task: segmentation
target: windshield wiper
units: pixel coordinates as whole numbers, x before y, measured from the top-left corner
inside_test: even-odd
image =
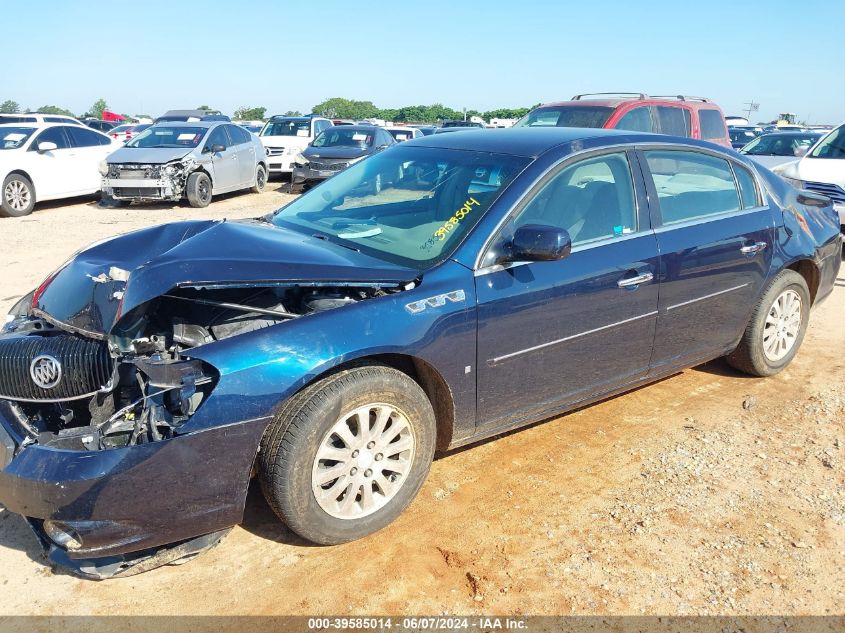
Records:
[[[312,234],[313,239],[314,238],[329,242],[336,245],[352,250],[356,252],[360,252],[360,249],[354,247],[350,245],[332,240],[326,235],[317,233]]]

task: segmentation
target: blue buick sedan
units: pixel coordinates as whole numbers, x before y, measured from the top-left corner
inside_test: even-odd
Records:
[[[694,140],[602,130],[557,128],[472,131],[414,139],[356,163],[268,217],[244,221],[191,221],[153,227],[91,246],[60,267],[10,312],[0,337],[0,503],[25,517],[55,562],[92,578],[127,575],[197,553],[241,521],[250,477],[257,476],[270,506],[293,531],[318,544],[335,544],[367,536],[391,522],[412,502],[428,473],[434,454],[571,410],[718,357],[752,376],[774,375],[793,360],[805,334],[811,309],[832,291],[841,260],[839,221],[829,199],[793,187],[735,152]]]

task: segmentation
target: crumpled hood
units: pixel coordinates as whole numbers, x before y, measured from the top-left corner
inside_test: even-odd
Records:
[[[138,148],[122,147],[109,155],[107,162],[111,164],[137,163],[140,164],[163,164],[171,161],[181,159],[196,148]]]
[[[192,286],[230,286],[285,282],[298,283],[318,282],[399,284],[413,280],[419,272],[395,265],[319,239],[254,220],[228,222],[224,221],[190,221],[161,225],[123,235],[82,251],[60,269],[37,297],[35,308],[41,314],[78,332],[103,338],[111,329],[120,315],[177,287]],[[119,272],[110,277],[109,270],[114,267],[128,272],[128,282],[121,281]]]
[[[371,148],[349,147],[317,147],[309,146],[302,154],[309,159],[352,159],[362,157],[372,152]]]

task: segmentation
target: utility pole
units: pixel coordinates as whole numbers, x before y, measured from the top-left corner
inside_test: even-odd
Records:
[[[751,112],[758,112],[760,103],[754,103],[753,99],[749,102],[744,104],[747,108],[747,117],[750,124],[750,118]]]

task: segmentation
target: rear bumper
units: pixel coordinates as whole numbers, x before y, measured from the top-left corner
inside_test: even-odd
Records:
[[[268,421],[264,418],[203,430],[166,440],[117,449],[86,451],[59,450],[25,442],[9,403],[0,399],[0,446],[12,446],[11,452],[0,447],[0,503],[11,511],[26,517],[55,562],[68,565],[67,561],[85,561],[86,566],[96,568],[96,560],[107,559],[109,563],[148,558],[170,544],[182,545],[201,536],[217,533],[241,522],[251,470],[259,441]],[[77,536],[82,546],[74,550],[61,549],[47,539],[42,525],[46,520],[54,521]],[[165,557],[160,564],[172,561]]]

